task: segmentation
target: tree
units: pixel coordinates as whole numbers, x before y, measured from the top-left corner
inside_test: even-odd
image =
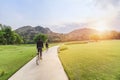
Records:
[[[0,44],[5,44],[6,42],[6,40],[4,36],[5,32],[3,31],[3,27],[1,23],[0,25]]]
[[[119,33],[116,31],[111,31],[110,35],[111,33],[111,39],[119,39]]]
[[[15,40],[15,44],[18,44],[23,43],[23,38],[22,40],[21,36],[16,33],[14,33]]]
[[[44,42],[48,39],[48,36],[44,34],[41,33],[39,34],[34,37],[34,41],[37,42],[39,38],[40,39]]]
[[[22,38],[16,33],[13,31],[12,32],[12,28],[9,26],[4,25],[0,24],[0,44],[19,44],[23,42]]]
[[[10,26],[3,25],[2,28],[3,33],[4,31],[4,37],[6,40],[6,44],[11,44],[12,42],[11,38],[12,40],[12,30]]]
[[[90,39],[91,37],[91,39],[96,41],[97,42],[100,38],[101,37],[97,34],[92,34],[94,35],[91,35]]]
[[[3,33],[0,29],[0,44],[5,44],[5,40],[6,41],[4,37],[4,31]]]

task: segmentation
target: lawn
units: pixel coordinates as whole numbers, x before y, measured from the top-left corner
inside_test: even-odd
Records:
[[[27,45],[5,45],[7,46],[3,45],[0,45],[0,80],[6,80],[14,73],[29,61],[34,57],[35,57],[36,53],[36,48],[35,44],[31,44]],[[56,43],[54,44],[50,44],[50,47],[58,44]]]
[[[60,51],[59,56],[66,71],[68,75],[70,80],[120,80],[120,41],[118,40],[114,40],[110,41],[105,41],[93,42],[82,44],[71,44],[62,46],[66,49],[63,49]]]

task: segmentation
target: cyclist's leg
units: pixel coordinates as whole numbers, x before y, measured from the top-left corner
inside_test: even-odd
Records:
[[[40,50],[40,59],[42,59],[42,47]]]
[[[46,51],[48,51],[48,46],[46,46]]]

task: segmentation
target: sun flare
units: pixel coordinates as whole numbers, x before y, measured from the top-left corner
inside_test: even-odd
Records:
[[[107,30],[107,27],[101,26],[102,27],[99,26],[95,28],[97,30],[102,32]]]
[[[99,31],[102,32],[106,31],[107,29],[108,31],[108,27],[106,23],[104,22],[99,22],[97,23],[96,23],[94,28]]]

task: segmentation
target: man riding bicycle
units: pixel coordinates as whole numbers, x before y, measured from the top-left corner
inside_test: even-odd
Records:
[[[36,44],[37,46],[38,54],[37,52],[38,57],[37,62],[39,59],[39,57],[42,61],[42,53],[43,43],[44,42],[40,39],[39,38]],[[37,63],[38,65],[38,62]]]

